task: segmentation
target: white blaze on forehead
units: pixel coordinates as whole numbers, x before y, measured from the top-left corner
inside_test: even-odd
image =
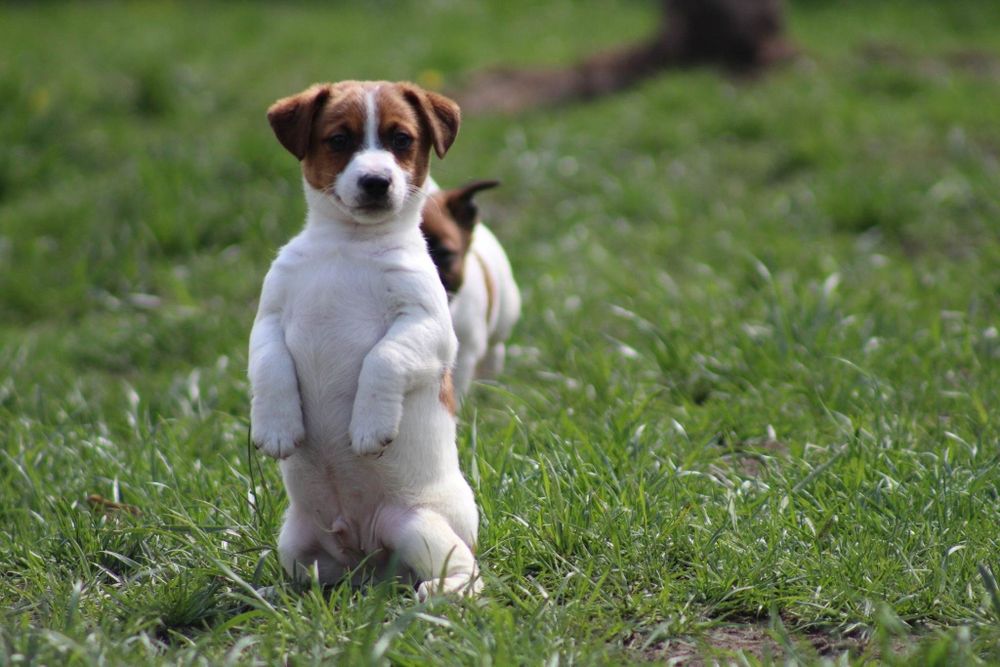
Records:
[[[380,118],[378,104],[379,84],[362,88],[364,99],[364,124],[361,144],[344,169],[337,177],[334,186],[334,192],[341,202],[350,210],[349,216],[353,221],[376,224],[391,219],[399,214],[412,196],[408,185],[411,174],[403,169],[392,152],[383,147],[379,139]],[[357,210],[371,203],[360,182],[368,176],[378,176],[388,179],[390,184],[386,194],[386,208],[378,210]]]
[[[376,101],[376,97],[379,87],[377,86],[366,91],[365,99],[366,117],[365,128],[364,149],[376,149],[380,148],[378,137],[378,111]]]

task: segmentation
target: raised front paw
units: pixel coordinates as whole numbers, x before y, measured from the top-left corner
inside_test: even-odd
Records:
[[[283,410],[251,409],[251,437],[256,447],[268,455],[278,459],[284,459],[291,455],[298,446],[302,444],[305,438],[305,432],[301,415],[301,410],[296,406],[294,410],[290,408]]]
[[[350,429],[351,446],[354,453],[360,456],[367,456],[378,455],[395,440],[398,435],[402,411],[401,403],[372,401],[364,404],[356,403],[354,408]]]

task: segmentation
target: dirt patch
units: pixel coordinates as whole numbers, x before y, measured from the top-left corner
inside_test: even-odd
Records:
[[[852,657],[858,656],[864,649],[866,644],[863,640],[846,637],[837,637],[821,632],[812,632],[790,636],[786,641],[777,641],[770,631],[766,623],[748,623],[715,626],[699,636],[663,640],[649,644],[636,637],[626,643],[626,647],[640,654],[642,659],[653,663],[691,667],[737,664],[740,656],[783,661],[787,658],[806,659],[818,657],[835,658],[845,653]]]
[[[721,455],[719,460],[724,466],[735,470],[742,476],[748,478],[758,478],[766,469],[768,465],[785,457],[789,451],[788,445],[778,440],[773,430],[769,428],[767,433],[764,437],[745,440],[735,445],[732,450]]]

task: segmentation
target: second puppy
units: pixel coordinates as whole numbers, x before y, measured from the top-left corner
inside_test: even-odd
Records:
[[[459,344],[454,373],[454,384],[457,395],[461,397],[468,391],[474,378],[493,378],[503,369],[506,353],[506,343],[520,315],[521,298],[509,261],[500,243],[486,225],[479,222],[478,210],[473,199],[476,193],[500,185],[496,180],[478,180],[453,189],[439,190],[431,184],[431,193],[423,207],[421,229],[427,241],[429,251],[448,296],[453,325]]]

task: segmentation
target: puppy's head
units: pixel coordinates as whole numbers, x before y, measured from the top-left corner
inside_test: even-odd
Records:
[[[442,158],[455,140],[460,122],[460,110],[452,100],[409,83],[343,81],[333,84],[317,84],[296,95],[279,100],[268,109],[268,119],[280,143],[301,161],[304,176],[309,186],[325,194],[341,214],[354,223],[375,224],[394,218],[406,207],[420,201],[419,191],[427,176],[430,149]]]
[[[497,187],[499,180],[481,180],[471,182],[459,188],[438,191],[431,195],[423,206],[421,229],[427,241],[429,252],[437,268],[439,276],[450,298],[463,284],[466,255],[471,244],[473,231],[478,219],[478,210],[472,197],[480,191]]]

